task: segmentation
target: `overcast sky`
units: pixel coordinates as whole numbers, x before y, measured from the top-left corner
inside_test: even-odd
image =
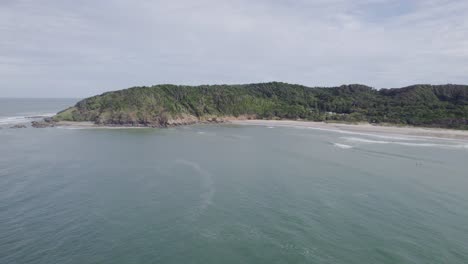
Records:
[[[186,84],[243,83],[274,81],[281,81],[314,86],[333,86],[351,83],[362,83],[378,88],[400,87],[416,83],[453,83],[468,84],[468,0],[172,0],[168,1],[146,0],[0,0],[0,97],[83,97],[138,85],[149,85],[165,83]]]

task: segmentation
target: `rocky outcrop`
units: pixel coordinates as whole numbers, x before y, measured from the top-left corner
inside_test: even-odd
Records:
[[[12,126],[9,128],[16,129],[23,128],[27,128],[27,126],[23,124],[19,124]]]
[[[33,121],[31,122],[31,126],[35,128],[39,128],[54,127],[56,124],[57,123],[50,118],[45,118],[44,120],[40,121]]]
[[[93,122],[87,121],[57,121],[52,118],[46,118],[41,121],[35,121],[31,122],[31,126],[35,128],[41,128],[61,126],[99,127],[143,127],[162,128],[173,127],[197,124],[207,124],[228,123],[233,120],[242,120],[257,119],[256,115],[221,116],[208,115],[201,117],[197,117],[193,115],[185,114],[181,114],[174,118],[174,117],[165,116],[147,120],[143,122],[120,120],[102,120],[97,120]]]

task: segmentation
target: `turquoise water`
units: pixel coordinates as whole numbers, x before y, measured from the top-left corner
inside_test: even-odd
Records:
[[[468,174],[465,169],[468,158],[467,142],[374,135],[348,134],[308,129],[252,126],[212,125],[180,127],[172,129],[82,129],[50,128],[0,129],[0,263],[360,263],[468,263]],[[27,103],[0,104],[0,117],[17,116],[25,112],[55,112],[74,102],[60,100],[46,104],[47,109],[36,109],[34,100]],[[22,104],[35,111],[24,110]]]

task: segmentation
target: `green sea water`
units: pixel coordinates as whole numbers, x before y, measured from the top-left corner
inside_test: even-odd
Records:
[[[468,142],[399,136],[341,133],[334,131],[277,127],[221,125],[202,125],[163,129],[107,129],[35,128],[9,129],[8,122],[16,123],[23,114],[55,112],[74,102],[64,100],[48,101],[33,100],[26,102],[16,99],[1,99],[0,104],[0,194],[0,263],[237,263],[357,263],[468,263]]]

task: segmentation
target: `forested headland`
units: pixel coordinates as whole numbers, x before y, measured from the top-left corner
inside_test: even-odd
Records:
[[[386,89],[376,89],[363,85],[345,85],[337,87],[312,87],[276,82],[265,83],[238,85],[205,85],[197,86],[157,85],[149,87],[135,87],[106,93],[81,100],[76,105],[61,112],[52,118],[50,122],[61,121],[91,121],[101,125],[145,126],[161,127],[201,122],[215,122],[230,118],[283,119],[321,121],[366,122],[381,124],[396,124],[418,126],[468,129],[468,85],[415,85],[402,88]]]

